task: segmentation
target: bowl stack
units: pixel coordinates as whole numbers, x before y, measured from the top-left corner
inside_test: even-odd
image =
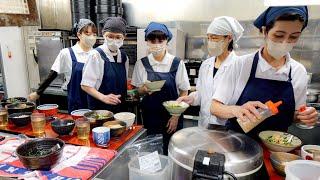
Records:
[[[105,21],[108,17],[122,17],[123,13],[122,0],[96,0],[95,12],[96,18],[95,16],[96,22],[97,27],[98,25],[99,33],[101,33],[100,29],[101,30]]]
[[[82,18],[91,19],[90,12],[91,7],[90,2],[90,0],[72,0],[71,2],[72,18],[72,22],[75,23],[80,21],[78,20]]]

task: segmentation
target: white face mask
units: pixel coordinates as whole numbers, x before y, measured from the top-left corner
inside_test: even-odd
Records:
[[[109,49],[109,50],[113,52],[117,52],[119,48],[123,45],[123,41],[122,39],[118,40],[114,39],[111,39],[107,37],[105,37],[105,43]]]
[[[268,39],[266,40],[267,46],[267,50],[270,55],[274,58],[278,60],[282,58],[284,56],[291,51],[296,43],[287,43],[285,42],[281,43],[273,42],[272,40]]]
[[[208,44],[208,49],[210,56],[218,56],[222,54],[224,50],[224,42],[225,41],[221,40],[217,42],[211,41],[209,39]]]
[[[96,42],[96,36],[92,35],[88,36],[89,35],[84,35],[83,33],[82,37],[83,43],[88,47],[92,48]]]
[[[157,56],[161,54],[162,53],[166,50],[166,47],[167,41],[165,41],[159,44],[153,44],[148,42],[147,45],[148,45],[148,49],[149,53],[151,53],[154,55],[152,56]]]

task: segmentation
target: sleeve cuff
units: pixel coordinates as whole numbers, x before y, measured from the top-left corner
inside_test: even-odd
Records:
[[[91,82],[87,81],[81,81],[81,85],[90,87],[95,88],[95,84]]]

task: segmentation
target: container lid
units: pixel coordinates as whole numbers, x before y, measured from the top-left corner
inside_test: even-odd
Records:
[[[273,103],[272,101],[268,101],[265,103],[271,111],[273,115],[275,115],[279,113],[278,107],[284,102],[280,101],[277,101],[279,102]]]
[[[225,170],[235,174],[238,177],[247,175],[252,174],[260,169],[263,163],[262,153],[262,149],[258,143],[249,137],[243,134],[232,132],[234,131],[214,130],[210,130],[197,127],[192,127],[183,129],[175,133],[171,138],[169,145],[168,154],[171,159],[177,164],[182,167],[192,172],[194,163],[195,156],[198,150],[203,150],[211,152],[216,152],[224,154],[226,159],[225,164]]]

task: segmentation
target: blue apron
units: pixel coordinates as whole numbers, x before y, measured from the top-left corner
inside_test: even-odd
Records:
[[[163,145],[164,154],[167,154],[167,151],[170,138],[173,135],[167,133],[167,127],[168,120],[172,117],[163,106],[162,103],[166,101],[172,100],[176,100],[178,97],[177,89],[175,80],[176,74],[180,61],[176,56],[173,61],[169,72],[155,72],[149,62],[149,60],[146,56],[142,61],[144,67],[147,72],[147,79],[150,81],[166,80],[166,81],[160,92],[154,92],[150,95],[146,95],[143,99],[141,103],[142,114],[144,126],[147,130],[148,134],[163,134],[163,141],[164,147]],[[182,129],[183,125],[182,119],[179,119],[179,124],[178,122],[177,130]]]
[[[269,100],[273,101],[271,102],[283,101],[283,104],[279,106],[279,114],[269,117],[253,129],[247,134],[257,140],[259,132],[266,130],[287,131],[292,122],[294,117],[295,107],[295,101],[293,87],[291,81],[291,68],[288,76],[288,81],[283,81],[263,79],[255,77],[257,66],[259,58],[259,52],[257,52],[254,57],[249,79],[241,95],[236,104],[240,106],[244,104],[249,101],[259,101],[263,103],[267,102]],[[233,119],[227,121],[226,126],[230,129],[240,132],[244,133],[234,117]]]
[[[84,109],[88,108],[87,99],[87,93],[82,90],[80,85],[82,78],[82,72],[84,65],[84,63],[81,63],[77,61],[76,57],[72,48],[68,48],[69,51],[71,56],[72,62],[72,71],[70,79],[70,83],[69,81],[67,88],[68,90],[68,112],[70,113],[74,110],[80,109]]]
[[[101,85],[98,91],[103,94],[107,95],[111,93],[117,95],[121,95],[121,104],[116,105],[112,105],[106,104],[99,100],[89,95],[88,96],[88,103],[89,109],[96,110],[100,109],[103,110],[108,110],[114,113],[120,112],[124,110],[123,107],[125,100],[127,89],[127,80],[125,62],[126,64],[127,57],[125,53],[121,52],[121,63],[111,62],[109,60],[107,56],[102,49],[98,47],[98,48],[95,49],[97,50],[104,61],[104,73]]]

